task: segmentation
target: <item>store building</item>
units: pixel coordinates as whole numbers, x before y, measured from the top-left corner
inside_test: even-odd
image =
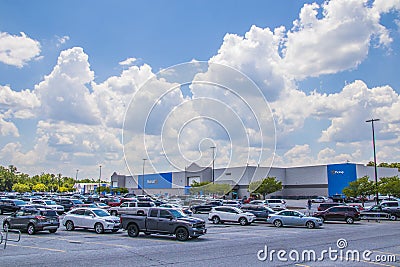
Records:
[[[342,190],[351,182],[364,176],[369,176],[370,181],[374,181],[374,167],[351,163],[295,167],[270,167],[248,166],[225,168],[217,168],[213,170],[211,167],[202,167],[193,163],[184,171],[130,176],[122,175],[115,173],[111,176],[111,187],[125,187],[131,192],[138,194],[173,195],[182,195],[189,194],[190,185],[195,181],[200,182],[208,181],[212,182],[213,176],[215,183],[227,184],[231,185],[232,189],[231,196],[239,198],[251,195],[247,188],[251,182],[259,181],[267,177],[273,177],[282,182],[283,189],[272,194],[272,196],[281,197],[306,197],[323,195],[328,196],[342,193]],[[399,172],[397,168],[387,168],[377,167],[378,178],[385,177],[398,176]]]

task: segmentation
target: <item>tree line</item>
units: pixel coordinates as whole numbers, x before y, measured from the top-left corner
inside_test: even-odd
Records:
[[[43,173],[39,175],[30,176],[27,174],[19,172],[15,166],[9,165],[8,167],[0,166],[0,191],[15,192],[23,193],[26,192],[57,192],[61,193],[66,192],[75,192],[76,190],[74,186],[76,182],[74,178],[64,176],[60,173],[56,174],[47,173]],[[114,192],[126,193],[129,191],[125,188],[115,188],[111,189],[108,187],[101,186],[97,191],[109,193]],[[81,179],[78,183],[98,183],[98,180],[90,179]],[[101,183],[105,183],[107,181],[101,181]]]
[[[355,180],[357,181],[350,182],[348,186],[343,189],[343,194],[347,197],[360,197],[365,198],[378,193],[391,196],[400,197],[400,179],[398,176],[388,177],[381,177],[377,184],[374,182],[369,180],[369,176],[365,176]]]

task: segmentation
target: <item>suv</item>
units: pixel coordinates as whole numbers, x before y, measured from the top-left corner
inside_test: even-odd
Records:
[[[221,206],[217,207],[213,207],[210,212],[208,218],[209,221],[211,221],[215,224],[227,222],[239,222],[242,226],[246,225],[250,225],[256,218],[257,217],[253,214],[249,212],[245,212],[240,209],[235,207],[224,206]]]
[[[3,229],[17,229],[27,231],[28,235],[32,235],[39,231],[43,231],[47,230],[51,233],[55,233],[60,225],[59,218],[56,211],[51,209],[45,209],[30,207],[32,208],[25,207],[14,213],[10,216],[6,217],[3,222]]]
[[[331,202],[329,203],[323,203],[319,204],[318,208],[316,209],[319,211],[323,211],[331,207],[343,205],[341,203]]]
[[[267,206],[274,210],[283,210],[287,208],[286,203],[286,201],[282,199],[266,199],[264,202]]]
[[[396,209],[400,209],[400,205],[399,205],[400,203],[397,201],[383,201],[379,204],[383,207],[381,208]]]
[[[357,220],[360,220],[360,213],[355,207],[345,206],[335,206],[327,209],[323,211],[319,211],[313,214],[314,218],[315,217],[321,218],[324,221],[344,221],[349,224],[355,223],[353,222]]]
[[[4,213],[4,212],[8,212],[12,213],[17,211],[22,207],[26,205],[26,202],[21,200],[13,199],[0,199],[0,215]]]

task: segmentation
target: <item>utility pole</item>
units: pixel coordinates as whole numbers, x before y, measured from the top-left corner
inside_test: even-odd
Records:
[[[367,122],[371,122],[372,126],[372,136],[373,146],[374,164],[374,174],[375,178],[376,194],[376,203],[378,206],[379,202],[378,185],[377,176],[377,166],[376,157],[375,140],[374,127],[374,123],[375,121],[379,121],[381,119],[373,119],[365,121]]]

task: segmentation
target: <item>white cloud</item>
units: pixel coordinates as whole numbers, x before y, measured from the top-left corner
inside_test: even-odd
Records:
[[[69,40],[70,40],[70,37],[68,36],[61,36],[63,37],[56,36],[57,38],[57,43],[58,41],[57,46],[58,47],[64,44]]]
[[[25,64],[39,55],[41,51],[39,42],[28,37],[22,31],[19,36],[15,35],[11,35],[5,32],[0,32],[0,62],[3,62],[5,64],[12,65],[20,68],[24,66]]]
[[[302,8],[299,19],[295,21],[293,29],[287,33],[287,38],[283,52],[283,59],[282,66],[291,77],[298,79],[303,79],[307,77],[335,73],[346,70],[355,68],[367,57],[370,45],[374,38],[378,37],[378,44],[386,46],[392,42],[387,29],[379,23],[380,15],[377,9],[370,8],[365,5],[365,1],[359,0],[338,0],[334,1],[328,1],[320,6],[316,4],[307,4]],[[321,18],[317,17],[321,14]]]
[[[90,66],[88,62],[88,56],[84,53],[82,48],[77,47],[60,52],[57,64],[49,75],[47,75],[43,81],[36,85],[34,90],[41,102],[40,118],[67,121],[74,123],[91,124],[99,124],[101,120],[100,113],[87,85],[94,80],[94,73],[90,70]]]
[[[29,90],[23,90],[19,92],[14,91],[8,86],[0,86],[0,110],[6,110],[11,113],[13,117],[21,119],[31,118],[34,117],[35,110],[40,106],[40,101],[34,93]]]
[[[131,65],[136,61],[138,60],[135,58],[127,58],[126,60],[119,62],[119,65],[123,66],[127,66]]]

